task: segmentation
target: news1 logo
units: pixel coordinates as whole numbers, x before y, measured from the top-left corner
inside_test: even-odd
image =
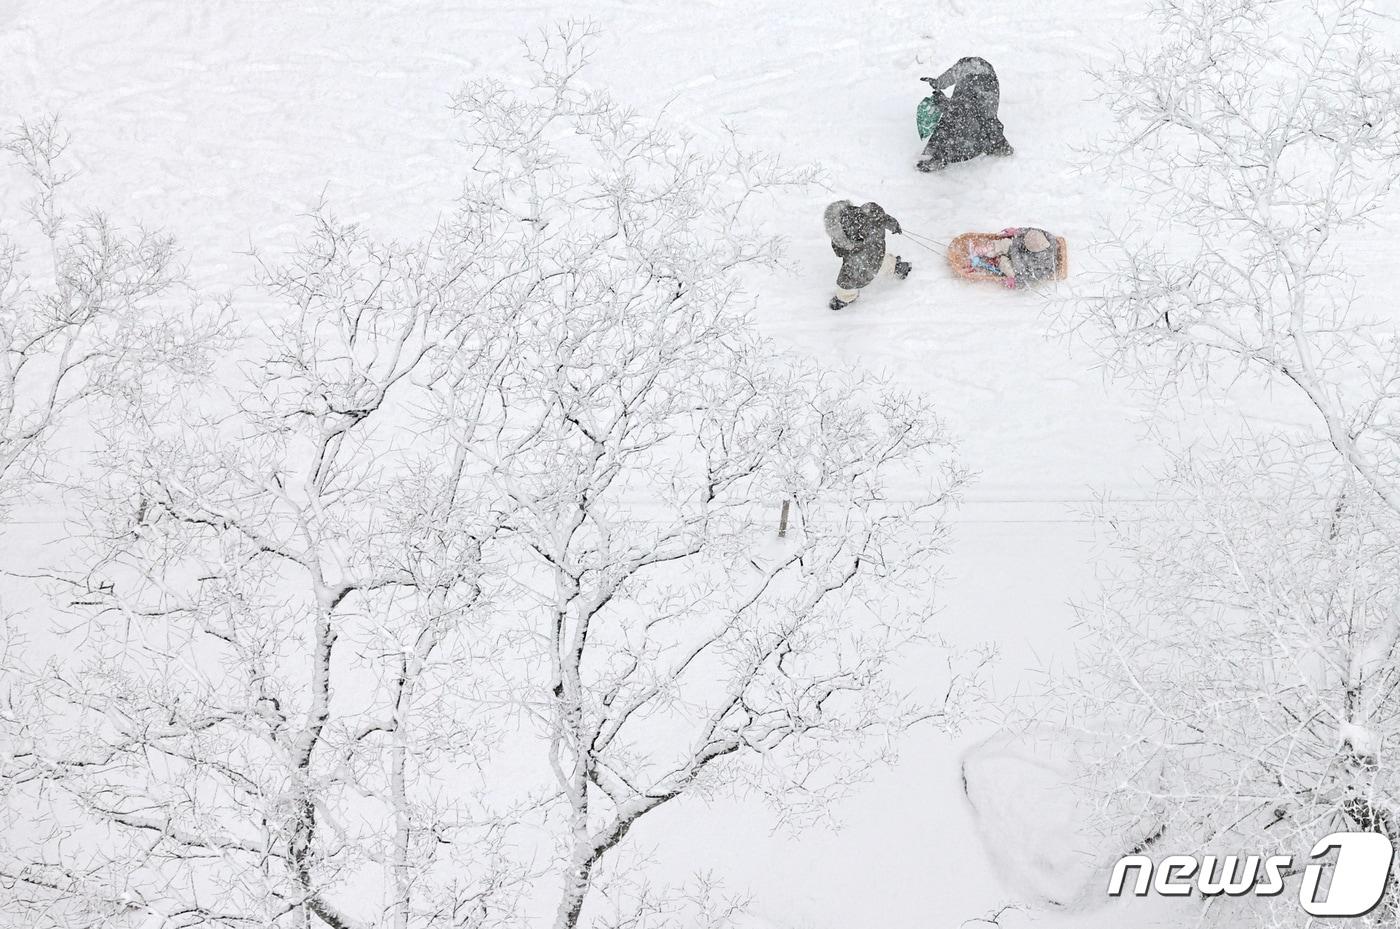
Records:
[[[1126,890],[1134,896],[1146,896],[1150,891],[1163,896],[1187,896],[1196,891],[1203,896],[1276,896],[1285,890],[1285,874],[1293,862],[1292,856],[1227,855],[1222,857],[1212,856],[1170,855],[1157,862],[1142,854],[1124,856],[1115,865],[1108,884],[1109,896],[1123,895],[1130,871],[1135,871],[1134,883]],[[1386,892],[1394,851],[1391,841],[1382,834],[1340,832],[1327,835],[1314,844],[1309,857],[1316,858],[1336,850],[1330,884],[1324,893],[1320,888],[1324,864],[1307,865],[1298,891],[1298,902],[1307,914],[1319,917],[1358,917],[1370,912],[1381,900]]]

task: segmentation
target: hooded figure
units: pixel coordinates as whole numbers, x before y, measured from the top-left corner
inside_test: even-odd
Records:
[[[831,203],[825,210],[824,221],[834,253],[843,259],[837,282],[837,292],[830,302],[830,309],[839,310],[859,297],[859,290],[870,283],[883,271],[890,271],[901,279],[906,278],[912,266],[898,256],[886,255],[885,232],[901,234],[900,224],[877,203],[871,202],[856,207],[848,199]]]
[[[1055,238],[1044,230],[1035,227],[1016,231],[1007,253],[1014,280],[1020,284],[1055,278],[1058,268],[1058,251]]]
[[[979,57],[968,57],[960,60],[937,78],[921,78],[930,84],[940,111],[936,126],[916,167],[924,171],[932,171],[985,154],[1007,156],[1014,152],[1004,136],[1004,128],[998,116],[999,102],[999,81],[990,63]],[[944,98],[942,91],[950,86],[955,87],[951,98]]]
[[[1054,279],[1059,269],[1059,252],[1057,239],[1045,230],[1033,227],[1003,229],[1000,237],[984,248],[981,257],[989,260],[989,266],[1002,275],[1002,281],[1007,288],[1023,287],[1036,281]]]

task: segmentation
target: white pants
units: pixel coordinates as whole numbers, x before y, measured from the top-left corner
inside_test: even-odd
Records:
[[[859,295],[859,289],[847,289],[837,286],[836,291],[836,296],[842,303],[852,303]],[[896,256],[887,251],[876,276],[893,273],[896,261]]]

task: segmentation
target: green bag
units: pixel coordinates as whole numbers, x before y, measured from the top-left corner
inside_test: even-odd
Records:
[[[924,140],[928,139],[933,133],[941,116],[941,94],[936,93],[921,100],[916,110],[916,120],[919,137]]]

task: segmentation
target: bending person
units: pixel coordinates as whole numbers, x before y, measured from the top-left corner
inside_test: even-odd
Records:
[[[923,171],[932,171],[982,155],[1010,156],[1014,151],[1005,138],[1003,125],[999,118],[999,81],[991,64],[980,57],[968,57],[960,60],[938,77],[924,77],[939,98],[948,87],[953,87],[952,97],[939,106],[940,116],[916,167]]]

